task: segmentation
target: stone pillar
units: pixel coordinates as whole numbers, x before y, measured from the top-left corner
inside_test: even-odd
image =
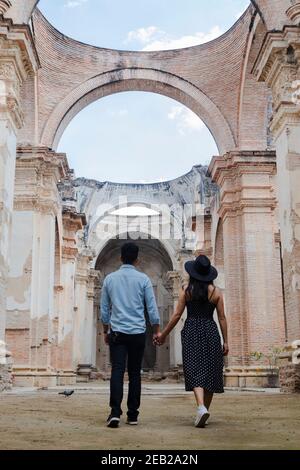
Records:
[[[89,379],[93,366],[93,361],[94,355],[91,348],[96,344],[92,336],[97,333],[94,327],[94,287],[93,287],[94,276],[90,277],[90,263],[93,258],[93,254],[91,250],[87,249],[83,249],[79,255],[77,261],[75,285],[76,299],[75,315],[74,336],[73,351],[75,364],[80,379],[85,380]]]
[[[14,26],[11,22],[0,17],[0,142],[0,340],[2,344],[0,356],[0,377],[8,377],[4,370],[8,360],[8,356],[5,344],[6,302],[6,292],[9,264],[10,241],[11,237],[14,185],[17,134],[23,123],[23,115],[20,103],[20,93],[21,87],[29,75],[35,73],[37,66],[37,61],[29,28],[25,26]],[[0,5],[0,15],[4,13],[10,5],[10,1],[2,1]],[[0,378],[0,383],[5,381]]]
[[[185,313],[179,322],[171,333],[169,341],[170,355],[170,364],[171,368],[176,368],[182,365],[182,359],[181,336],[181,332],[185,319]],[[182,285],[182,279],[178,271],[171,271],[167,273],[165,281],[165,287],[169,292],[173,299],[173,303],[170,307],[169,318],[173,314],[176,307],[178,301],[180,288]]]
[[[254,73],[258,80],[265,81],[272,91],[273,99],[273,114],[271,124],[271,128],[276,148],[277,160],[279,212],[283,263],[286,318],[287,322],[287,335],[289,343],[300,338],[300,183],[300,49],[300,2],[296,0],[286,13],[295,26],[286,26],[282,32],[269,32],[255,64]]]
[[[211,233],[212,219],[210,209],[206,208],[202,217],[200,227],[195,224],[194,229],[196,231],[197,241],[195,253],[194,252],[195,256],[205,255],[211,259],[213,253],[211,237]]]
[[[219,214],[223,223],[224,262],[226,293],[226,306],[229,329],[229,344],[230,348],[229,365],[232,371],[235,367],[243,372],[251,370],[251,364],[255,367],[250,353],[256,352],[269,353],[270,348],[283,346],[285,339],[285,334],[280,261],[276,244],[277,223],[276,218],[276,195],[274,189],[274,179],[276,175],[276,161],[274,152],[231,152],[222,157],[215,157],[210,166],[210,172],[214,181],[220,186],[220,203]]]
[[[109,377],[110,367],[110,356],[109,347],[105,344],[104,339],[103,331],[102,322],[99,320],[97,326],[97,346],[96,344],[97,351],[96,364],[97,368],[105,379]],[[96,282],[95,297],[94,310],[95,308],[95,315],[97,316],[98,320],[100,316],[100,307],[101,293],[104,277],[100,270],[98,272],[98,277]]]
[[[90,357],[90,362],[94,370],[96,366],[96,347],[98,319],[98,315],[96,314],[94,306],[96,298],[97,290],[96,288],[99,275],[99,271],[90,268],[89,272],[87,294],[87,303],[88,321],[86,327],[86,333],[88,339],[86,343],[87,353],[87,357]]]
[[[61,204],[57,186],[58,181],[68,175],[68,168],[65,155],[56,154],[46,149],[28,147],[19,149],[16,170],[14,210],[12,228],[12,251],[14,255],[11,259],[7,291],[7,312],[6,339],[14,357],[14,378],[17,385],[34,386],[55,385],[57,373],[53,351],[56,340],[56,329],[55,325],[57,314],[55,300],[59,286],[55,278],[56,248],[56,239],[57,227],[61,228]]]
[[[83,229],[86,223],[85,216],[76,212],[76,208],[65,205],[63,209],[63,235],[62,258],[62,268],[61,279],[62,289],[60,295],[60,308],[57,313],[58,317],[58,340],[57,344],[58,350],[58,357],[57,368],[59,372],[59,385],[69,385],[76,382],[76,366],[73,359],[74,323],[75,289],[75,285],[76,265],[78,253],[77,240],[77,232]]]

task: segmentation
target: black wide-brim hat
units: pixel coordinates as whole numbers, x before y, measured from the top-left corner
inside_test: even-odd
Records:
[[[185,263],[185,269],[190,276],[195,279],[204,282],[211,282],[218,277],[218,272],[216,268],[212,266],[210,261],[208,257],[204,255],[200,255],[193,261],[189,261]]]

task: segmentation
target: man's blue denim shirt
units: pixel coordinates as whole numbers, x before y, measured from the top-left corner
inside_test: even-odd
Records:
[[[103,324],[110,325],[113,331],[128,334],[141,334],[146,332],[145,307],[148,313],[151,325],[155,325],[160,324],[160,318],[157,306],[151,281],[147,275],[138,271],[133,265],[122,265],[122,267],[117,271],[108,275],[105,279],[103,285],[101,299],[101,320]]]

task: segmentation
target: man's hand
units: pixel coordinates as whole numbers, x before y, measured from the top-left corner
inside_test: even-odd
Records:
[[[156,346],[158,345],[158,340],[160,333],[154,333],[153,336],[153,345]]]
[[[160,333],[156,333],[158,334],[153,336],[155,336],[154,344],[158,346],[162,346],[165,343],[166,339],[165,335],[163,333],[159,332]]]

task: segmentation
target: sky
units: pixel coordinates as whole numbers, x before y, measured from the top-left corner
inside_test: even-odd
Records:
[[[106,181],[129,183],[146,183],[169,180],[180,176],[190,171],[193,165],[208,164],[212,156],[218,154],[216,144],[208,129],[196,115],[179,103],[166,97],[152,93],[126,92],[103,98],[84,109],[72,120],[63,135],[59,145],[58,151],[67,153],[70,165],[75,170],[76,176]],[[162,0],[40,0],[39,7],[48,20],[60,31],[69,36],[80,41],[102,47],[126,50],[160,50],[187,47],[207,42],[219,36],[228,30],[248,6],[248,0]]]

